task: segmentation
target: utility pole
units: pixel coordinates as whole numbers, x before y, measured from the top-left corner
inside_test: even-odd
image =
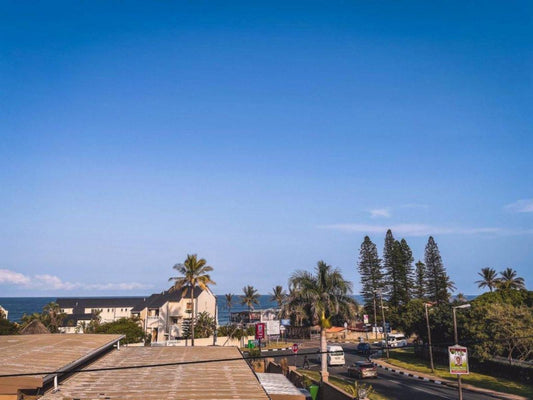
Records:
[[[373,299],[374,313],[374,329],[375,339],[377,339],[377,319],[376,302],[376,292],[374,291]]]
[[[388,333],[386,328],[386,324],[384,310],[383,303],[382,292],[383,291],[379,290],[380,300],[382,314],[383,326],[383,332],[385,339],[386,357],[388,360],[389,356],[388,337]]]
[[[428,307],[432,305],[428,303],[424,303],[425,309],[425,313],[427,326],[428,340],[429,347],[430,363],[431,371],[433,374],[434,370],[434,365],[432,351],[431,333],[430,328],[429,322]]]
[[[462,309],[471,307],[471,305],[469,304],[463,304],[463,305],[452,307],[453,314],[454,336],[455,345],[459,345],[458,340],[458,335],[456,317],[456,309]],[[457,374],[458,382],[458,386],[459,400],[463,400],[462,391],[462,385],[461,374]]]

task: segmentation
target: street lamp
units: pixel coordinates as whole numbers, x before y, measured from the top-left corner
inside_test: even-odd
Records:
[[[470,308],[472,304],[462,304],[464,305],[456,306],[452,307],[453,313],[454,335],[455,346],[456,345],[458,345],[458,334],[457,330],[456,313],[456,309],[461,309]],[[462,387],[461,374],[457,374],[458,380],[458,386],[459,400],[463,400],[462,391]]]
[[[434,365],[432,351],[431,333],[430,328],[429,322],[428,307],[432,306],[432,304],[428,303],[424,303],[425,309],[425,313],[427,326],[428,340],[429,347],[430,363],[431,371],[433,374],[434,370]]]
[[[388,333],[386,328],[386,324],[384,310],[382,294],[382,290],[378,290],[377,293],[379,293],[380,297],[380,301],[382,314],[383,332],[385,339],[386,357],[388,360],[389,356],[388,337]]]

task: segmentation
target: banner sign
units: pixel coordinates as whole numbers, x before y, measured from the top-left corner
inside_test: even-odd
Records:
[[[469,374],[468,359],[467,349],[466,347],[455,345],[457,346],[452,346],[448,347],[449,357],[449,365],[451,374]]]
[[[256,323],[255,326],[255,338],[258,339],[264,339],[265,337],[265,323]]]
[[[363,320],[364,324],[368,324],[369,323],[369,319],[367,314],[363,315]]]
[[[270,320],[266,322],[266,334],[270,336],[271,335],[279,335],[280,333],[280,321],[278,320]]]

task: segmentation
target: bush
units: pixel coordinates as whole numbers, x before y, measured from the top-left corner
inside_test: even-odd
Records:
[[[143,330],[139,324],[137,320],[130,318],[122,318],[114,322],[104,323],[100,325],[95,328],[95,333],[116,334],[125,334],[125,337],[121,342],[125,344],[142,342],[145,338],[145,334]]]

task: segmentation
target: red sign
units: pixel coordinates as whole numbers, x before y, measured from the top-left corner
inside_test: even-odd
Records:
[[[292,349],[293,353],[297,354],[296,353],[298,352],[299,348],[297,343],[295,343],[292,345]]]
[[[264,339],[265,337],[265,323],[256,323],[255,326],[255,338],[258,339]]]

